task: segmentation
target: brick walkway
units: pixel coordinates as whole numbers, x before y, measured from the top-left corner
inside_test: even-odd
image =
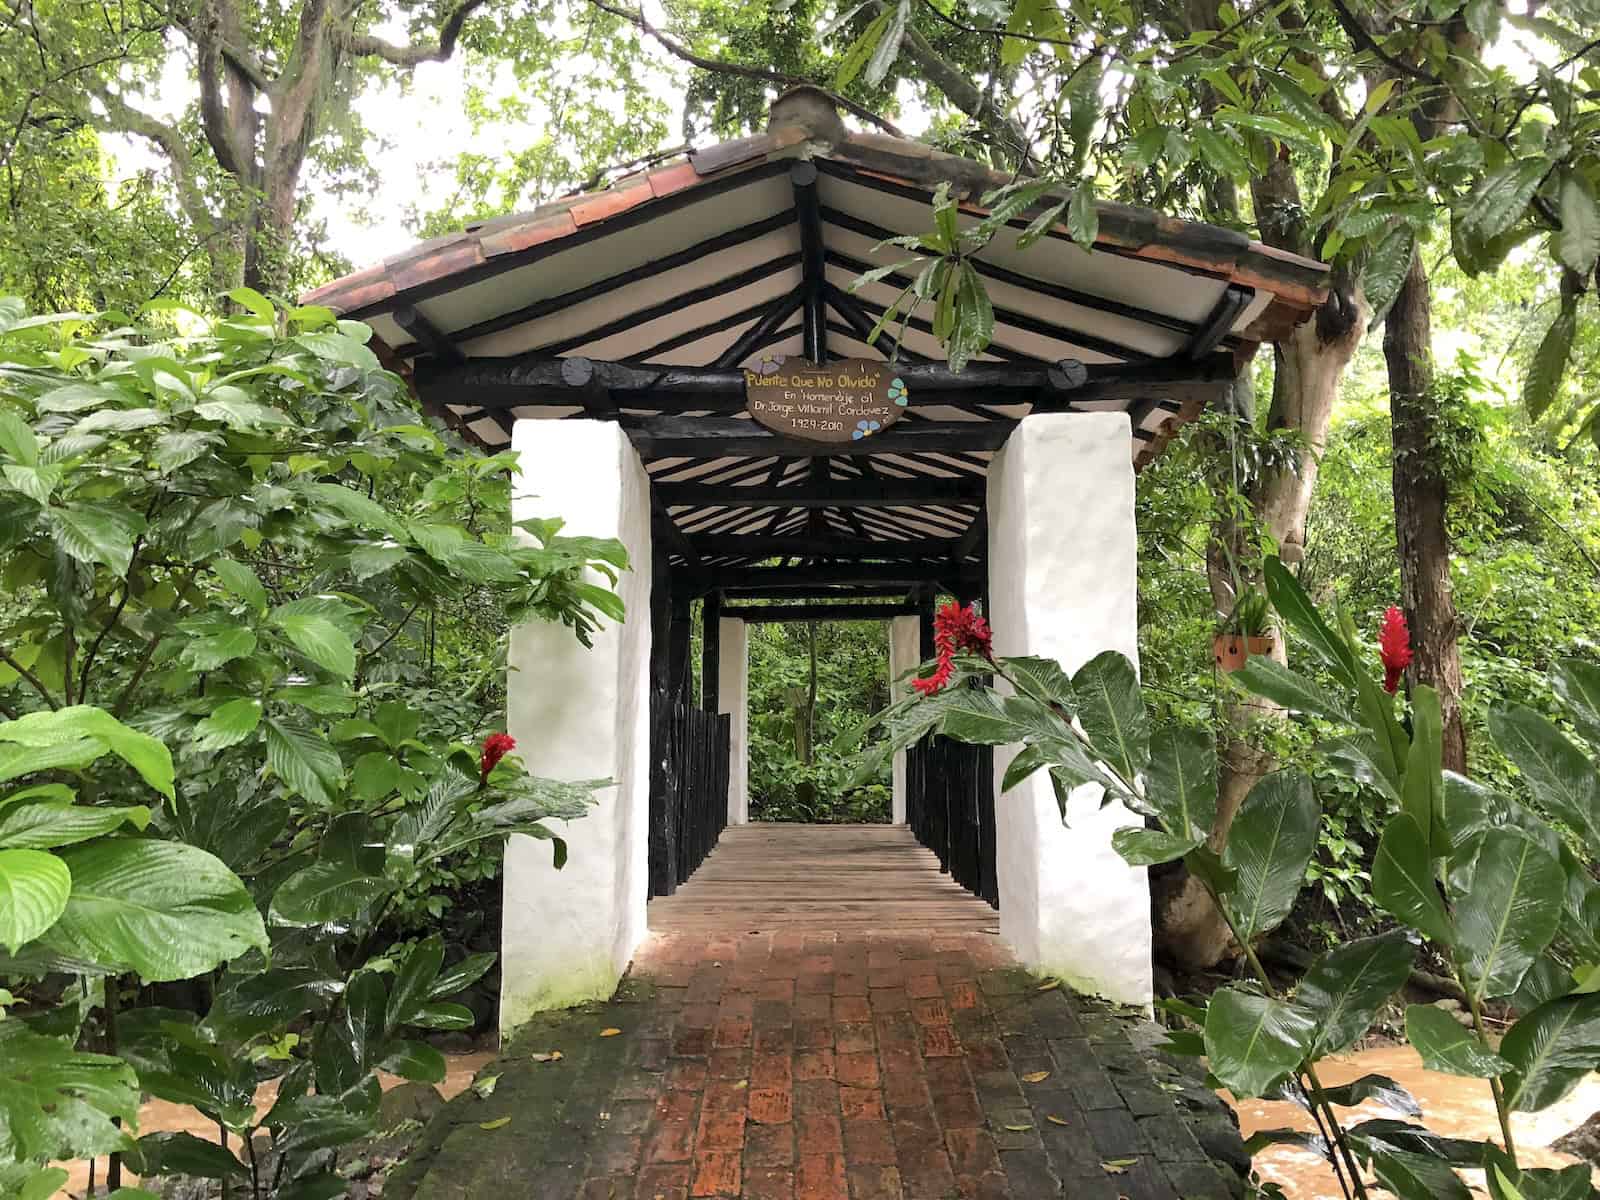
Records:
[[[746,1200],[1208,1200],[1238,1194],[1238,1182],[1213,1168],[1173,1101],[1182,1085],[1155,1076],[1129,1040],[1129,1022],[1015,968],[994,936],[826,934],[789,931],[725,937],[656,935],[613,1003],[544,1017],[524,1030],[487,1074],[499,1075],[491,1095],[465,1093],[428,1126],[414,1158],[391,1179],[385,1197],[424,1200],[495,1196],[550,1200],[688,1200],[692,1197],[742,1197]]]

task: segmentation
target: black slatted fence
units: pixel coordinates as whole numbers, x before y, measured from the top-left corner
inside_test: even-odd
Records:
[[[650,839],[650,895],[672,894],[704,860],[714,846],[726,824],[729,783],[730,716],[679,703],[668,706],[659,727],[661,767],[652,783],[652,835]]]
[[[995,907],[999,906],[995,856],[995,809],[992,747],[970,745],[943,737],[929,737],[907,752],[907,821],[916,838],[935,853],[942,867],[956,882]]]

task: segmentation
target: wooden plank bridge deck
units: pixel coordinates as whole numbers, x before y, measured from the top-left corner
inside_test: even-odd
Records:
[[[728,827],[707,859],[674,895],[649,901],[649,927],[653,932],[713,934],[793,929],[851,933],[879,932],[998,933],[998,912],[940,873],[936,857],[919,843],[904,825],[805,825],[760,823]]]

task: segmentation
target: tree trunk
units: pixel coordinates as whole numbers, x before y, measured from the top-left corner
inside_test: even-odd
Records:
[[[1456,618],[1450,576],[1450,545],[1446,522],[1449,485],[1434,450],[1440,417],[1433,381],[1430,284],[1419,254],[1414,254],[1411,266],[1385,322],[1384,348],[1391,395],[1393,458],[1392,481],[1403,606],[1407,614],[1413,649],[1412,679],[1438,689],[1443,715],[1443,764],[1446,770],[1465,772],[1466,744],[1459,704],[1462,684]]]
[[[1367,307],[1359,292],[1337,286],[1321,310],[1278,347],[1268,428],[1299,430],[1307,445],[1297,471],[1269,472],[1250,488],[1251,507],[1265,532],[1277,543],[1286,562],[1297,563],[1303,551],[1305,523],[1339,383],[1364,334]],[[1152,879],[1158,952],[1188,969],[1208,969],[1235,952],[1230,932],[1200,882],[1179,869]],[[1248,728],[1258,720],[1283,718],[1283,710],[1263,700],[1243,699],[1222,704],[1218,756],[1218,807],[1208,844],[1219,853],[1226,844],[1230,824],[1250,790],[1276,764],[1271,754],[1258,748]],[[1244,556],[1247,531],[1223,506],[1214,526],[1207,556],[1208,575],[1217,613],[1230,612],[1235,598],[1234,567]],[[1218,462],[1218,486],[1230,479],[1231,461]],[[1252,405],[1246,397],[1236,400],[1236,409],[1248,421]],[[1257,211],[1269,211],[1260,193],[1276,181],[1268,181],[1257,189]],[[1280,639],[1273,656],[1284,662],[1285,647]],[[1259,582],[1252,572],[1241,580],[1247,587]],[[1279,197],[1280,211],[1292,211],[1285,197]],[[1229,455],[1228,442],[1219,442],[1218,454]]]

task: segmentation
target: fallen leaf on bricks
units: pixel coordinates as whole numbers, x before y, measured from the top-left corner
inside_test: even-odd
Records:
[[[491,1096],[501,1075],[495,1074],[482,1077],[472,1084],[472,1090],[480,1097],[485,1098]]]
[[[1047,1070],[1043,1070],[1021,1075],[1021,1081],[1032,1084],[1042,1082],[1051,1076],[1051,1071]]]
[[[544,1063],[559,1061],[564,1057],[561,1051],[555,1050],[549,1052],[535,1053],[531,1055],[532,1060],[537,1062]]]
[[[1023,1132],[1032,1130],[1033,1126],[1026,1124],[1008,1124],[1004,1126],[1006,1131],[1017,1132]]]
[[[1067,1126],[1071,1123],[1066,1119],[1054,1114],[1047,1114],[1046,1119],[1049,1122],[1061,1126]]]
[[[511,1122],[511,1117],[507,1116],[480,1123],[479,1127],[484,1130],[495,1130],[507,1125]]]
[[[617,1036],[621,1034],[621,1030],[615,1027],[603,1029],[598,1035],[603,1038]]]
[[[1138,1159],[1128,1158],[1103,1161],[1101,1165],[1107,1173],[1118,1174],[1126,1173],[1127,1168],[1135,1164]]]
[[[1060,981],[1053,979],[1040,985],[1037,990],[1042,992],[1057,989],[1060,985]]]

